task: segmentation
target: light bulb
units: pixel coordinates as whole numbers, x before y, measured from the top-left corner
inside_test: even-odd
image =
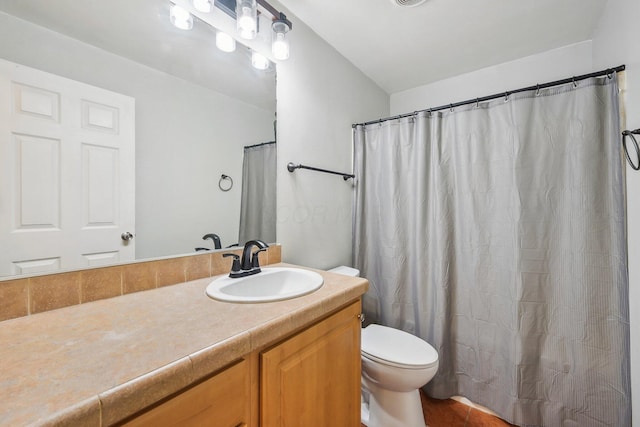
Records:
[[[237,29],[241,37],[245,39],[254,39],[257,34],[257,5],[256,0],[237,0],[236,14],[237,18]]]
[[[195,9],[204,13],[210,13],[212,9],[212,4],[211,0],[193,0],[193,5]]]
[[[266,70],[269,66],[269,60],[263,55],[255,51],[252,51],[252,59],[251,59],[253,67],[259,70]]]
[[[170,9],[170,20],[173,25],[180,29],[187,30],[192,29],[193,25],[193,19],[190,13],[185,9],[177,5],[173,4]]]
[[[272,24],[273,33],[272,36],[272,52],[275,58],[279,60],[285,60],[289,58],[290,53],[290,49],[287,34],[289,27],[286,22],[278,20]]]
[[[276,59],[281,60],[287,60],[289,57],[289,42],[279,35],[272,43],[272,51]]]
[[[227,52],[231,52],[235,51],[236,47],[236,42],[234,38],[224,32],[218,31],[216,34],[216,47],[222,51]]]

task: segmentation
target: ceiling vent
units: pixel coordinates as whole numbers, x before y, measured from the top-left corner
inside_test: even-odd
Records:
[[[426,0],[390,0],[392,3],[398,6],[405,7],[412,7],[420,5],[426,2]]]

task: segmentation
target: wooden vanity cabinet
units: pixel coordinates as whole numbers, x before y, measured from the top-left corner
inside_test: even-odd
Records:
[[[360,323],[361,303],[357,301],[302,331],[267,349],[250,355],[206,380],[162,403],[122,425],[130,427],[208,426],[217,427],[295,427],[360,426]]]
[[[129,427],[140,427],[144,426],[153,427],[189,427],[204,426],[227,427],[245,427],[250,426],[251,411],[250,398],[251,388],[249,360],[243,359],[230,367],[153,408],[123,425]]]
[[[361,367],[360,348],[360,321],[361,305],[358,301],[281,343],[261,353],[260,358],[260,427],[282,427],[287,426],[324,427],[329,426],[360,427],[360,371]]]

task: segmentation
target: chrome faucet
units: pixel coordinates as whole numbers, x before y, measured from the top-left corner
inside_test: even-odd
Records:
[[[238,255],[230,253],[223,254],[223,257],[227,257],[232,256],[234,259],[229,277],[234,278],[243,277],[259,273],[261,270],[259,264],[259,253],[268,249],[268,245],[264,242],[256,239],[257,240],[251,240],[246,243],[243,250],[241,260]],[[253,252],[253,247],[257,247],[259,249]]]

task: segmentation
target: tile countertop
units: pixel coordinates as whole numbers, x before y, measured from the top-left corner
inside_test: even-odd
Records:
[[[251,304],[235,304],[216,301],[206,296],[204,292],[212,277],[0,322],[0,426],[39,425],[110,425],[127,417],[225,366],[243,356],[272,343],[360,297],[368,287],[367,280],[315,270],[324,276],[324,284],[319,290],[305,296],[278,302]],[[290,266],[286,264],[275,264],[271,266]]]

